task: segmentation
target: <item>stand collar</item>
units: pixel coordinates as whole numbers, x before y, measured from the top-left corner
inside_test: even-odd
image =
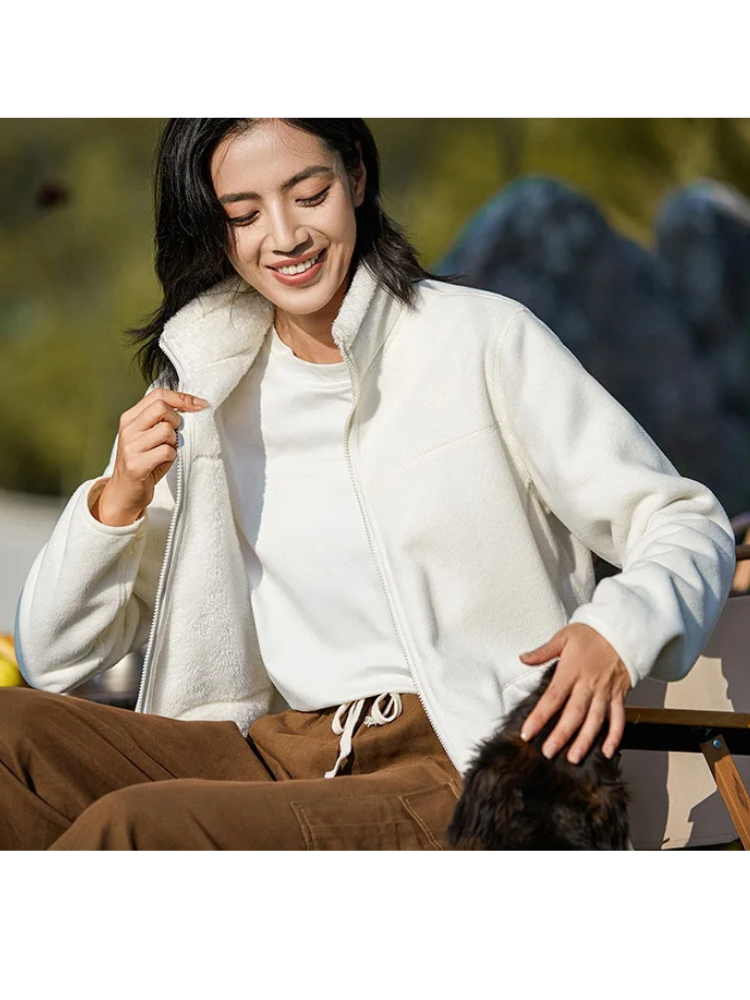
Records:
[[[215,406],[219,405],[233,389],[252,364],[265,338],[273,330],[273,304],[239,278],[231,278],[190,302],[166,323],[159,344],[176,365],[182,389],[205,396]],[[360,377],[364,375],[404,308],[374,277],[366,266],[360,262],[332,329],[333,340],[341,352],[349,355]]]

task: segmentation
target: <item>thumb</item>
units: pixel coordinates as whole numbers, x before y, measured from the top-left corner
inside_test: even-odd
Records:
[[[520,655],[519,659],[528,664],[539,664],[560,655],[563,645],[563,641],[561,635],[556,635],[546,643],[529,652]]]

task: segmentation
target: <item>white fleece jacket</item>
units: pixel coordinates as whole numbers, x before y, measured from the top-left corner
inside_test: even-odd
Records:
[[[465,772],[474,748],[538,681],[539,671],[522,664],[518,655],[543,643],[568,622],[582,622],[602,633],[622,658],[634,684],[649,674],[668,680],[684,676],[705,646],[729,592],[734,568],[734,539],[726,514],[707,487],[681,476],[631,415],[588,373],[550,330],[519,304],[501,296],[433,281],[421,282],[415,307],[405,308],[360,266],[332,331],[352,375],[355,401],[346,436],[352,478],[399,642],[429,717],[455,766]],[[122,529],[103,526],[89,513],[90,480],[75,492],[29,575],[18,606],[17,637],[21,669],[31,685],[63,693],[149,641],[139,709],[182,719],[233,719],[242,731],[270,706],[272,688],[258,649],[244,566],[235,528],[214,415],[252,363],[273,322],[271,305],[248,287],[231,281],[189,304],[166,325],[161,343],[177,367],[182,389],[209,399],[210,408],[185,416],[180,454],[141,521]],[[591,552],[623,569],[595,586]]]

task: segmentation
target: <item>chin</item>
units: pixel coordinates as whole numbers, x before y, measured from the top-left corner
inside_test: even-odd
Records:
[[[325,310],[336,294],[336,290],[328,288],[322,289],[314,287],[309,289],[274,291],[273,297],[268,296],[275,306],[292,315],[304,316],[312,315]]]
[[[291,315],[304,316],[314,315],[325,310],[337,296],[342,284],[326,281],[312,285],[308,288],[285,288],[264,282],[263,287],[255,286],[273,305]]]

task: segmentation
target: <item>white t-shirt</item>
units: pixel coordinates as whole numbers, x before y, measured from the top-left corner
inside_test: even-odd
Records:
[[[316,364],[298,359],[273,330],[252,367],[219,411],[219,426],[233,510],[247,570],[254,617],[264,662],[272,681],[292,708],[310,711],[385,692],[416,693],[394,629],[345,458],[344,431],[352,403],[352,386],[346,363]]]

